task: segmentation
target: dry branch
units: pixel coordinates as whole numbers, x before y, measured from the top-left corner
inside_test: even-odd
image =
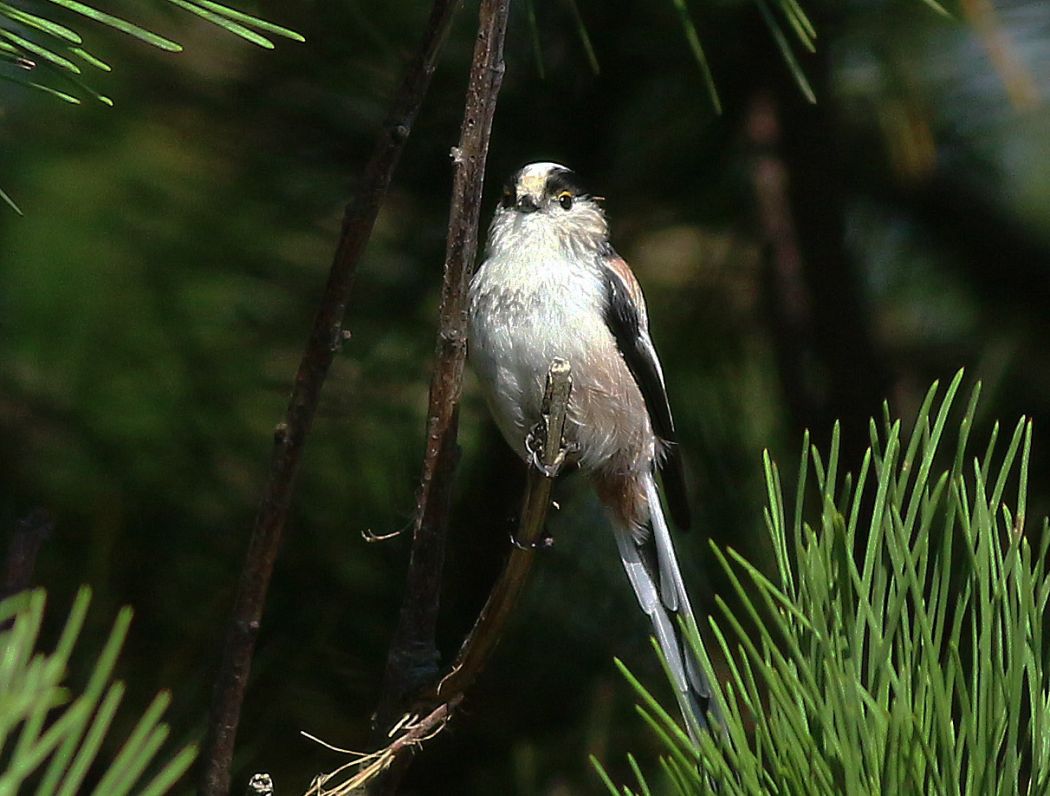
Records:
[[[394,738],[386,746],[373,753],[358,753],[346,750],[339,750],[351,756],[350,761],[334,771],[315,778],[305,796],[351,796],[356,793],[361,793],[362,789],[391,767],[403,752],[414,749],[440,732],[463,697],[459,697],[438,705],[425,716],[406,715],[388,732],[388,737]],[[328,783],[347,773],[349,777],[328,788]]]
[[[438,655],[435,638],[453,475],[458,454],[456,439],[467,338],[467,293],[477,246],[479,217],[490,132],[503,72],[503,46],[509,10],[509,0],[482,0],[459,144],[452,152],[453,184],[438,333],[435,370],[431,381],[425,452],[405,595],[390,649],[374,728],[380,738],[423,688],[432,684],[438,672]]]
[[[343,321],[357,265],[430,82],[459,0],[435,0],[421,43],[394,98],[356,196],[346,209],[337,247],[322,300],[296,374],[289,405],[282,421],[277,425],[270,471],[256,517],[224,646],[208,722],[208,736],[202,749],[199,791],[205,796],[226,796],[230,789],[230,770],[239,719],[268,587],[286,522],[305,440],[313,421],[323,385],[334,356],[343,342]]]
[[[551,499],[552,484],[564,457],[562,441],[571,386],[571,366],[565,360],[555,359],[550,366],[543,404],[543,447],[540,458],[546,472],[534,467],[530,468],[516,540],[505,568],[492,590],[475,624],[460,650],[449,672],[440,682],[432,698],[439,699],[454,698],[467,690],[484,667],[499,639],[507,619],[526,581],[544,526]]]
[[[548,373],[541,424],[535,436],[544,442],[538,457],[544,468],[530,467],[514,548],[507,563],[450,670],[432,691],[421,699],[410,712],[403,715],[385,737],[392,739],[375,752],[368,754],[348,752],[352,760],[316,780],[306,796],[345,796],[374,783],[382,775],[387,776],[379,785],[385,793],[394,792],[413,752],[442,730],[487,662],[498,641],[512,609],[526,581],[547,516],[553,483],[564,458],[563,437],[571,388],[571,368],[566,360],[554,359]],[[341,776],[346,777],[330,787],[326,785]]]

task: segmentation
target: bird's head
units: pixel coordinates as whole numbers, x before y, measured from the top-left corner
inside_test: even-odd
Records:
[[[558,163],[538,162],[526,165],[513,174],[506,182],[494,222],[499,225],[512,227],[518,231],[533,233],[544,231],[590,240],[607,238],[608,232],[604,214],[598,203],[598,199],[582,186],[574,171]]]

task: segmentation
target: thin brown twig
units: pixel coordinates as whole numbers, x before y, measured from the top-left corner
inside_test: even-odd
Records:
[[[537,540],[541,537],[549,507],[552,487],[565,456],[562,442],[571,388],[571,368],[565,360],[555,359],[550,366],[543,404],[543,416],[537,437],[544,443],[539,457],[544,469],[531,467],[516,535],[519,545],[515,546],[484,607],[449,671],[432,691],[422,699],[411,714],[403,714],[387,736],[395,739],[369,755],[350,752],[351,760],[315,781],[307,796],[343,796],[377,781],[384,773],[387,778],[380,785],[389,792],[394,790],[412,752],[442,730],[487,662],[498,641],[530,571]],[[346,778],[328,790],[322,787],[345,773]],[[329,743],[318,741],[329,748],[333,748]],[[417,713],[427,716],[419,720]]]
[[[347,796],[357,792],[390,767],[404,751],[417,748],[441,732],[455,709],[462,700],[462,694],[436,706],[425,716],[405,715],[391,731],[392,742],[374,753],[363,753],[347,752],[353,759],[334,771],[315,778],[305,796]],[[353,775],[329,788],[328,783],[350,769],[354,770]],[[312,739],[329,748],[334,747],[318,739]]]
[[[556,358],[550,366],[543,404],[543,447],[540,458],[547,472],[534,467],[530,468],[515,544],[505,567],[493,588],[474,626],[464,642],[448,674],[443,677],[431,698],[439,700],[460,697],[472,684],[485,665],[498,642],[511,611],[526,582],[551,503],[553,483],[564,459],[562,441],[572,383],[570,362]]]
[[[374,729],[378,740],[424,686],[432,684],[438,672],[438,656],[435,637],[453,475],[458,456],[457,443],[458,413],[467,343],[467,292],[477,247],[479,214],[491,126],[504,69],[503,50],[510,0],[482,0],[459,144],[452,152],[453,184],[438,333],[435,370],[431,380],[425,452],[406,587],[398,622],[390,647]],[[398,775],[395,771],[391,779],[395,788]]]
[[[226,637],[208,722],[208,734],[202,751],[199,789],[202,796],[226,796],[230,789],[230,769],[239,720],[265,600],[285,525],[305,440],[310,429],[328,370],[344,339],[343,320],[357,266],[426,92],[460,0],[434,0],[421,44],[395,96],[354,200],[347,207],[327,284],[295,378],[291,398],[283,419],[277,426],[269,476],[258,509]]]

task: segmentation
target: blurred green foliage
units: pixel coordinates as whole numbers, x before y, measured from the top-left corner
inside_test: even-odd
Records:
[[[820,102],[806,103],[755,8],[736,1],[691,9],[726,112],[716,117],[673,5],[580,1],[601,71],[593,74],[568,4],[534,4],[545,78],[538,77],[526,5],[515,5],[490,157],[488,209],[505,175],[530,159],[571,164],[606,200],[615,242],[643,281],[690,472],[698,529],[678,541],[698,605],[730,590],[706,559],[708,536],[773,567],[762,533],[762,448],[791,460],[805,426],[821,446],[840,417],[844,461],[860,461],[869,420],[886,396],[901,415],[913,415],[927,383],[963,365],[986,385],[978,428],[990,417],[1028,414],[1038,426],[1050,409],[1050,12],[1033,0],[954,8],[950,21],[912,4],[817,4],[807,9],[818,34],[816,55],[797,55]],[[423,6],[358,0],[245,4],[245,10],[303,33],[308,44],[264,53],[180,12],[132,4],[143,25],[186,45],[168,57],[126,38],[99,38],[91,52],[125,67],[97,79],[117,108],[67,106],[7,84],[0,85],[0,183],[26,214],[0,213],[0,529],[41,507],[58,523],[40,556],[35,578],[61,606],[86,582],[98,595],[85,640],[103,637],[103,618],[129,602],[137,613],[118,672],[141,710],[160,687],[175,689],[170,721],[177,742],[200,734],[233,590],[278,420],[333,250],[341,213],[426,15]],[[401,530],[412,520],[450,188],[449,148],[456,143],[474,27],[469,3],[461,13],[356,281],[346,327],[354,333],[333,368],[312,436],[262,632],[242,727],[235,783],[262,769],[274,774],[279,792],[296,792],[336,756],[297,735],[303,729],[342,747],[363,748],[403,583],[408,539],[368,544],[360,532]],[[406,786],[413,792],[554,794],[600,790],[586,759],[655,755],[611,658],[618,654],[648,683],[660,676],[600,512],[581,478],[561,483],[555,539],[498,654],[454,728],[422,752]],[[468,379],[442,636],[451,655],[505,553],[520,471],[497,437]],[[778,166],[801,266],[793,270],[761,200],[762,166]],[[1032,451],[1030,514],[1046,513],[1049,461],[1038,445]]]

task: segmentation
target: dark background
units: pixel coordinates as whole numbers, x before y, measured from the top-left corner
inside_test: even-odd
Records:
[[[1050,7],[1036,0],[965,0],[945,19],[918,2],[805,3],[819,32],[818,54],[798,56],[821,102],[807,104],[754,5],[727,1],[692,9],[726,109],[715,115],[671,2],[580,2],[601,70],[590,69],[569,4],[540,2],[536,10],[545,77],[539,75],[524,5],[516,3],[508,35],[507,72],[493,130],[484,225],[506,174],[530,160],[571,164],[606,200],[616,246],[632,264],[645,288],[689,470],[696,530],[678,540],[688,580],[705,611],[725,587],[707,550],[708,537],[766,563],[760,452],[768,447],[791,481],[804,427],[825,446],[834,418],[842,418],[844,466],[856,469],[884,397],[895,414],[913,415],[929,383],[966,366],[968,383],[984,380],[978,435],[1023,413],[1035,417],[1030,516],[1042,516],[1050,501],[1048,448],[1040,433],[1050,408]],[[73,107],[0,81],[0,183],[26,213],[0,212],[0,525],[6,536],[29,511],[46,509],[57,523],[39,558],[34,581],[49,588],[54,632],[79,583],[97,593],[82,651],[96,650],[119,604],[133,604],[137,615],[119,672],[129,685],[124,720],[134,718],[158,688],[173,689],[170,722],[178,742],[200,736],[228,610],[279,419],[333,251],[341,213],[428,11],[423,3],[298,0],[242,6],[307,36],[266,53],[179,12],[117,6],[187,46],[173,57],[80,22],[92,49],[118,68],[93,80],[117,105]],[[303,729],[341,747],[364,748],[404,580],[409,536],[370,545],[361,532],[389,533],[410,526],[419,471],[450,190],[449,150],[457,141],[477,6],[468,2],[457,23],[358,275],[346,323],[353,335],[334,365],[306,457],[262,632],[241,729],[234,793],[253,771],[270,770],[285,795],[344,760],[298,735]],[[611,659],[616,655],[667,696],[598,505],[581,478],[560,483],[554,549],[544,557],[498,653],[452,728],[421,754],[408,781],[411,793],[554,794],[599,792],[586,757],[593,752],[619,774],[630,749],[651,769],[656,750]],[[520,470],[499,439],[468,376],[442,630],[445,653],[453,653],[497,569],[518,495]]]

